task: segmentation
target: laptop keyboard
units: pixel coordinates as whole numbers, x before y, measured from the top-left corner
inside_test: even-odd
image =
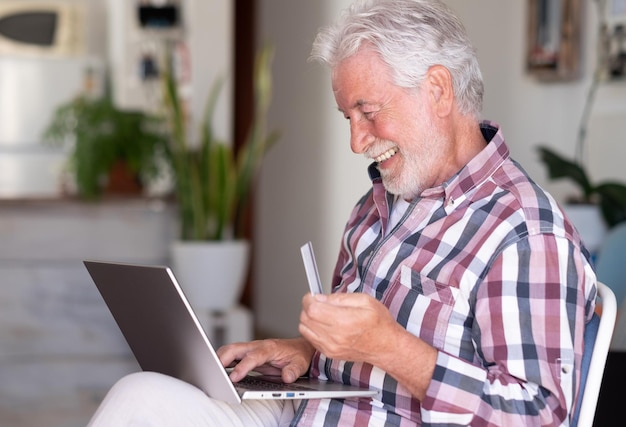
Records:
[[[303,391],[308,390],[312,390],[308,387],[295,384],[291,384],[279,382],[275,382],[269,381],[248,376],[243,379],[235,384],[236,387],[244,389],[253,390],[270,390],[268,391],[276,390]]]

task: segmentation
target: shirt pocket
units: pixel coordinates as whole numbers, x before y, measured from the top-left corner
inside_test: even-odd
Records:
[[[419,337],[436,348],[443,349],[445,344],[447,330],[458,292],[456,288],[438,282],[413,270],[407,266],[400,266],[400,273],[392,283],[382,301],[396,318],[396,320],[410,332]]]

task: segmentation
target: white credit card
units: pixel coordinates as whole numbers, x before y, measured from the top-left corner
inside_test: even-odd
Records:
[[[309,241],[300,248],[308,282],[312,294],[319,294],[323,293],[322,287],[314,254],[313,250],[312,243]]]

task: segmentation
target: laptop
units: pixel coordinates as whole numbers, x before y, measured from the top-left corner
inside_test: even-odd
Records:
[[[372,397],[379,393],[375,390],[302,377],[292,384],[283,384],[278,377],[270,377],[253,372],[244,380],[233,384],[228,376],[190,304],[169,267],[86,260],[84,264],[119,327],[142,370],[162,373],[190,383],[205,392],[210,397],[233,403],[239,403],[245,399],[298,399]]]

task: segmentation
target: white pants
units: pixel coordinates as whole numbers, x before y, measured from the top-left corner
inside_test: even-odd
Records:
[[[297,401],[285,400],[252,400],[233,405],[207,397],[201,390],[184,382],[165,375],[149,372],[141,372],[128,375],[116,383],[108,393],[89,423],[88,427],[113,426],[117,427],[190,426],[205,427],[216,426],[220,427],[277,426],[288,426],[294,415]]]

